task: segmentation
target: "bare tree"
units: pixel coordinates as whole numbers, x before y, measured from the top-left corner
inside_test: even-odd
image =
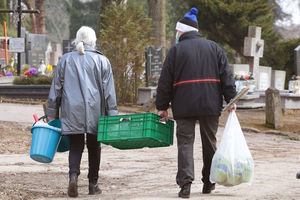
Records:
[[[36,19],[35,14],[31,13],[30,12],[31,26],[31,32],[33,33],[37,33],[36,23]],[[35,9],[35,1],[33,0],[23,0],[23,2],[27,7],[29,10],[34,9]]]
[[[45,19],[44,2],[46,0],[35,0],[35,4],[36,8],[37,9],[41,12],[38,14],[36,14],[36,18],[37,18],[36,22],[37,28],[37,33],[41,34],[45,34],[46,32]]]

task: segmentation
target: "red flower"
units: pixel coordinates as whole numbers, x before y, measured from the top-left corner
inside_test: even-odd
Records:
[[[30,77],[32,75],[28,72],[30,71],[26,71],[24,74],[25,76]]]

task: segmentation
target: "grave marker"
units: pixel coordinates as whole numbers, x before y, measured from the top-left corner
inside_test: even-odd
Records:
[[[163,65],[162,60],[162,47],[155,49],[150,46],[147,46],[146,49],[146,86],[157,86],[158,84],[158,82]]]
[[[270,88],[265,91],[266,101],[265,113],[266,115],[266,125],[269,127],[277,129],[281,128],[283,125],[283,116],[281,102],[280,91],[274,88]]]
[[[264,40],[261,39],[261,27],[251,26],[249,26],[248,29],[248,37],[245,37],[244,42],[244,56],[252,57],[250,59],[250,71],[253,75],[256,82],[256,86],[258,86],[259,82],[260,75],[259,66],[259,59],[264,56],[263,55],[264,45]]]
[[[41,61],[45,61],[45,53],[47,48],[46,43],[46,35],[42,34],[29,34],[29,41],[27,41],[31,44],[30,48],[31,49],[27,51],[27,60],[28,64],[33,66],[38,67],[39,66]]]
[[[258,89],[261,90],[267,90],[271,85],[272,68],[270,67],[260,66],[259,69],[259,74]]]
[[[73,51],[75,48],[76,47],[72,44],[72,40],[63,40],[63,54]]]
[[[271,86],[279,90],[284,90],[285,82],[286,72],[281,70],[272,70],[272,76],[271,80],[272,80]]]
[[[25,51],[25,38],[10,38],[9,41],[9,52],[17,52],[21,53]]]

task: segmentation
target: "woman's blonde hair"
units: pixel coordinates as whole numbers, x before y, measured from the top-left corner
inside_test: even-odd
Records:
[[[76,46],[76,50],[78,50],[78,53],[82,55],[83,54],[85,54],[84,47],[84,45],[88,45],[94,48],[96,45],[96,40],[97,40],[95,32],[93,29],[87,26],[83,26],[77,31],[76,38],[73,42]]]

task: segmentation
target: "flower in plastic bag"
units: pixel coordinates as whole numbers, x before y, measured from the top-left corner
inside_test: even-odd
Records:
[[[13,73],[11,72],[6,72],[5,76],[13,76]]]
[[[254,162],[251,154],[248,147],[244,136],[237,117],[235,112],[231,112],[226,123],[221,142],[214,156],[213,157],[210,174],[210,181],[215,182],[221,185],[228,186],[234,186],[242,183],[251,182],[254,172]]]

